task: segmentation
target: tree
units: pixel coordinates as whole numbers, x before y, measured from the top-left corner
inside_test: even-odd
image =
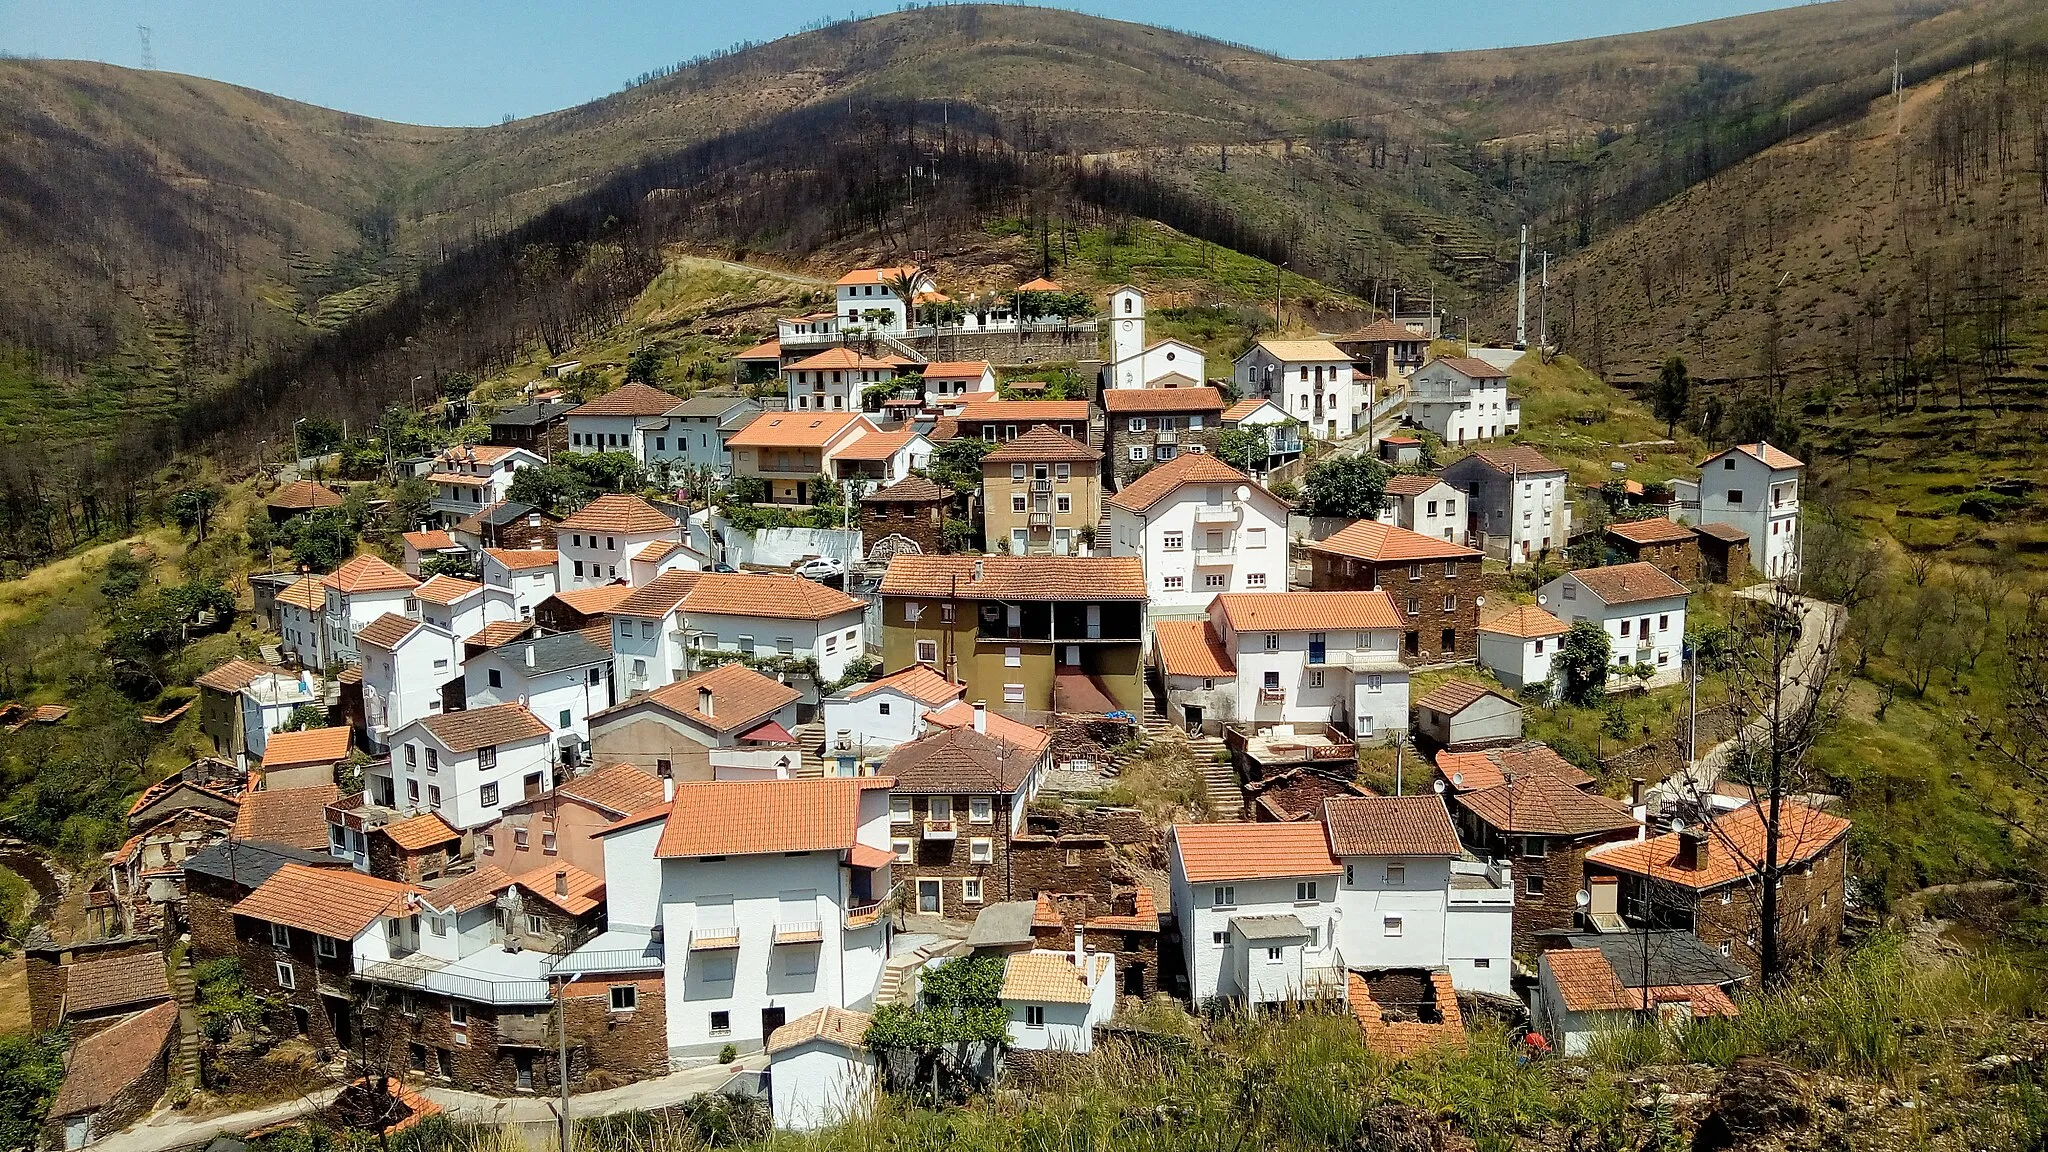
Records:
[[[0,1037],[0,1145],[11,1148],[29,1148],[38,1145],[47,1111],[65,1077],[64,1056],[68,1038],[61,1031],[32,1036],[23,1032]]]
[[[1227,428],[1219,431],[1216,452],[1217,457],[1231,466],[1250,473],[1264,464],[1268,457],[1268,433],[1262,428]]]
[[[355,553],[357,534],[341,513],[330,511],[300,518],[291,524],[289,546],[295,564],[313,571],[332,572]]]
[[[664,355],[655,345],[641,345],[627,359],[625,378],[626,383],[639,383],[650,386],[657,386]]]
[[[980,488],[982,480],[982,461],[1000,446],[996,442],[966,437],[957,437],[937,444],[926,466],[926,475],[936,482],[957,492],[970,492]]]
[[[474,582],[479,579],[477,568],[467,552],[460,555],[437,555],[424,560],[420,566],[420,577],[426,579],[443,575]]]
[[[592,492],[590,484],[582,473],[564,463],[534,466],[516,470],[506,492],[506,500],[549,512],[559,512],[588,500]],[[570,454],[562,454],[564,460]]]
[[[1685,416],[1690,406],[1691,384],[1688,368],[1681,357],[1673,355],[1662,366],[1653,393],[1653,410],[1656,416],[1667,421],[1667,439],[1675,434],[1675,424]]]
[[[207,485],[182,490],[169,501],[166,511],[181,528],[194,534],[194,543],[204,543],[213,512],[221,497],[221,491],[217,486]]]
[[[279,731],[294,732],[307,731],[326,727],[328,723],[328,715],[325,709],[311,704],[302,704],[295,707]]]
[[[645,473],[639,462],[629,453],[620,450],[596,453],[571,453],[560,456],[563,465],[581,476],[586,486],[593,492],[621,492],[642,487],[646,481]]]
[[[1611,654],[1611,638],[1604,628],[1595,621],[1583,620],[1574,623],[1563,638],[1552,669],[1559,680],[1561,699],[1576,707],[1596,707],[1603,701]]]
[[[895,1004],[882,1006],[874,1013],[864,1039],[868,1046],[886,1057],[885,1074],[893,1091],[914,1093],[930,1102],[961,1097],[966,1090],[986,1087],[985,1069],[993,1064],[992,1054],[1008,1039],[1008,1018],[1000,1000],[1006,961],[1001,955],[952,958],[921,973],[919,1001],[913,1006]]]
[[[1334,516],[1355,520],[1376,518],[1385,504],[1385,487],[1391,471],[1383,462],[1361,455],[1330,456],[1309,468],[1303,482],[1303,513],[1313,516]]]
[[[919,284],[924,274],[920,268],[913,265],[901,267],[881,277],[881,285],[903,304],[906,318],[914,316],[917,307],[916,300]]]

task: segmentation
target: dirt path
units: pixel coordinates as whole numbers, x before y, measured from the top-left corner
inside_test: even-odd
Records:
[[[0,1036],[28,1030],[30,1017],[26,983],[25,957],[18,953],[0,962]]]

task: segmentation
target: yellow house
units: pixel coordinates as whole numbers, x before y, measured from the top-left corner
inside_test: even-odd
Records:
[[[990,550],[1006,550],[1013,555],[1075,555],[1083,544],[1090,544],[1101,514],[1100,452],[1043,425],[1009,442],[983,459],[984,535]]]
[[[816,477],[827,472],[836,449],[877,430],[858,412],[763,412],[728,440],[734,478],[755,476],[765,483],[771,503],[810,504],[816,499],[811,485]]]

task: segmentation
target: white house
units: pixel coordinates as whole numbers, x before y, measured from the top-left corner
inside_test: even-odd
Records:
[[[926,731],[925,712],[939,710],[965,698],[966,686],[949,680],[928,665],[916,664],[879,679],[856,685],[820,702],[828,762],[836,767],[838,775],[859,775],[863,762],[916,739]]]
[[[303,666],[321,671],[340,662],[327,646],[326,615],[327,596],[323,577],[309,575],[300,578],[279,592],[275,599],[276,624],[284,650],[295,655]]]
[[[1335,438],[1351,436],[1364,425],[1374,396],[1371,378],[1356,375],[1350,356],[1328,340],[1260,340],[1235,360],[1232,377],[1242,394],[1274,401],[1313,435]]]
[[[915,276],[914,297],[936,292],[936,281],[930,274],[911,265],[883,268],[865,268],[850,270],[835,283],[835,292],[840,331],[870,330],[886,334],[900,334],[907,328],[908,306],[888,285],[889,280],[897,276],[911,275]]]
[[[246,756],[261,759],[266,749],[269,735],[282,729],[290,720],[293,712],[300,706],[325,706],[325,683],[319,675],[301,670],[297,673],[265,672],[254,677],[239,690],[238,699]]]
[[[1459,490],[1440,477],[1431,475],[1397,474],[1388,479],[1385,492],[1386,501],[1377,520],[1433,538],[1446,540],[1461,545],[1468,544],[1468,515],[1463,507],[1464,497]]]
[[[1294,420],[1278,403],[1258,396],[1237,401],[1223,412],[1222,423],[1226,429],[1256,430],[1263,433],[1266,439],[1266,453],[1263,459],[1252,463],[1252,472],[1262,476],[1275,467],[1299,457],[1302,451],[1301,422]]]
[[[1735,1016],[1739,1011],[1725,989],[1743,974],[1721,969],[1729,963],[1713,953],[1688,932],[1621,933],[1612,941],[1573,936],[1570,948],[1552,948],[1538,955],[1538,981],[1532,1004],[1532,1022],[1562,1055],[1583,1056],[1601,1033],[1624,1032],[1638,1026],[1644,1011],[1653,1010],[1661,1027],[1683,1027],[1705,1016]],[[1650,953],[1647,966],[1642,959],[1645,949]]]
[[[592,758],[605,765],[630,764],[659,779],[712,780],[721,764],[759,763],[751,757],[714,759],[713,752],[736,749],[744,751],[792,745],[800,693],[793,688],[737,663],[728,663],[647,692],[631,695],[616,705],[590,715],[588,721]]]
[[[1508,394],[1508,373],[1474,356],[1433,359],[1408,378],[1408,411],[1411,420],[1450,446],[1513,435],[1520,425],[1520,399]]]
[[[1804,466],[1800,460],[1766,442],[1732,447],[1702,462],[1699,482],[1675,481],[1671,484],[1677,498],[1672,515],[1695,524],[1724,523],[1748,532],[1752,562],[1768,578],[1797,575],[1801,569],[1802,543],[1799,526],[1799,488]]]
[[[560,590],[560,553],[554,549],[489,549],[481,551],[478,567],[483,584],[509,600],[515,619],[530,620],[537,605]]]
[[[1206,360],[1203,351],[1179,340],[1162,340],[1149,345],[1145,342],[1145,303],[1143,293],[1127,284],[1110,293],[1110,357],[1102,372],[1109,387],[1119,389],[1175,385],[1196,386],[1206,383]]]
[[[659,932],[668,998],[666,1029],[672,1059],[712,1057],[726,1044],[756,1051],[784,1025],[822,1007],[863,1008],[872,1004],[891,938],[881,903],[893,888],[887,781],[871,778],[678,783],[667,809],[617,824],[600,834],[604,842],[608,936],[648,938]]]
[[[1602,625],[1610,637],[1612,664],[1624,675],[1633,675],[1633,668],[1647,666],[1654,670],[1644,686],[1657,687],[1678,682],[1681,677],[1688,588],[1651,563],[1637,562],[1605,567],[1576,570],[1554,579],[1539,591],[1538,602],[1567,624],[1589,619]]]
[[[1007,958],[1000,1000],[1008,1018],[1009,1046],[1019,1049],[1082,1052],[1092,1051],[1095,1026],[1110,1022],[1118,997],[1114,954],[1085,951],[1085,930],[1076,929],[1076,943],[1072,953],[1042,950],[1013,953]]]
[[[357,656],[354,640],[355,631],[386,613],[403,614],[418,582],[377,557],[365,554],[354,557],[335,572],[321,579],[325,601],[321,649],[327,663],[353,662]]]
[[[704,558],[691,545],[671,540],[657,540],[647,544],[628,558],[630,573],[628,582],[631,587],[643,587],[661,574],[668,571],[700,571],[708,566]]]
[[[1553,614],[1536,605],[1514,605],[1481,621],[1478,630],[1478,662],[1510,689],[1547,681],[1567,626]]]
[[[1235,593],[1216,596],[1205,620],[1157,622],[1154,626],[1155,651],[1167,685],[1169,717],[1193,730],[1208,724],[1340,724],[1348,727],[1360,744],[1397,738],[1408,725],[1408,672],[1398,656],[1404,618],[1388,592],[1301,592]]]
[[[876,1060],[863,1041],[871,1018],[865,1013],[829,1006],[814,1010],[774,1031],[766,1042],[773,1121],[776,1128],[795,1131],[813,1131],[866,1116],[880,1089]]]
[[[1142,556],[1151,612],[1155,616],[1200,615],[1219,592],[1285,591],[1288,581],[1287,505],[1259,483],[1208,454],[1183,454],[1146,472],[1107,501],[1111,529],[1110,556]]]
[[[1179,920],[1191,1001],[1198,1006],[1219,997],[1251,1004],[1342,993],[1344,960],[1335,945],[1335,911],[1340,865],[1330,853],[1325,828],[1317,821],[1284,823],[1175,825],[1168,830],[1166,845],[1172,906]]]
[[[490,622],[515,619],[517,615],[513,595],[503,588],[444,575],[437,575],[418,585],[407,602],[407,613],[448,632],[458,638],[474,635]]]
[[[446,525],[467,517],[485,506],[503,501],[518,469],[545,463],[540,456],[523,448],[483,445],[462,445],[446,449],[436,456],[425,479],[435,490],[430,508]]]
[[[611,654],[578,632],[566,632],[509,643],[477,654],[464,663],[463,677],[467,708],[476,709],[502,704],[521,704],[551,728],[557,763],[576,764],[587,763],[590,739],[588,717],[612,706]]]
[[[1571,510],[1568,473],[1536,449],[1521,444],[1492,449],[1482,449],[1442,470],[1444,481],[1465,495],[1468,521],[1473,537],[1468,544],[1495,558],[1512,563],[1534,559],[1548,552],[1561,551],[1569,541]]]
[[[619,688],[630,695],[676,681],[695,669],[694,652],[723,651],[767,661],[781,660],[792,666],[807,660],[816,662],[818,684],[842,678],[848,665],[865,654],[862,633],[866,602],[816,582],[785,575],[713,573],[676,570],[663,573],[612,609],[613,651]]]
[[[725,440],[763,410],[759,401],[742,396],[725,394],[702,394],[674,403],[659,416],[641,417],[635,422],[636,455],[659,480],[677,478],[682,467],[728,468],[730,462]]]
[[[387,747],[391,733],[419,720],[443,712],[443,688],[462,674],[458,639],[450,630],[415,618],[388,613],[360,629],[356,636],[361,663],[364,728],[369,745],[378,749]]]
[[[994,393],[998,384],[992,365],[986,361],[954,362],[931,362],[924,366],[922,375],[924,400],[927,404],[935,407],[952,397],[981,392]]]
[[[505,806],[545,795],[552,789],[552,733],[550,727],[520,704],[503,705],[432,715],[391,731],[391,761],[372,765],[365,771],[365,784],[372,803],[403,810],[434,811],[458,831],[482,827],[498,819]]]
[[[422,564],[431,560],[444,558],[453,559],[467,556],[468,549],[454,539],[448,531],[438,529],[403,533],[401,539],[403,547],[401,569],[411,576],[419,579]]]
[[[677,396],[646,384],[631,382],[568,411],[566,419],[569,443],[567,451],[583,453],[622,452],[644,463],[647,457],[640,431],[642,421],[666,424],[663,419],[682,402]]]
[[[678,520],[639,496],[607,493],[584,505],[557,526],[556,541],[559,557],[558,582],[562,590],[595,586],[632,578],[631,558],[656,541],[682,542],[685,531]]]
[[[869,386],[893,381],[908,362],[900,357],[878,358],[844,346],[824,350],[786,366],[782,371],[790,411],[822,410],[837,411],[861,411],[863,390]]]

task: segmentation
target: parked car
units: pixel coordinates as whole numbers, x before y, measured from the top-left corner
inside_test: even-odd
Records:
[[[711,570],[715,573],[736,573],[738,570],[731,565],[726,563],[721,562],[713,565]]]
[[[796,575],[813,580],[822,580],[829,577],[843,575],[845,570],[844,564],[838,559],[831,557],[815,557],[799,563],[793,570]]]

